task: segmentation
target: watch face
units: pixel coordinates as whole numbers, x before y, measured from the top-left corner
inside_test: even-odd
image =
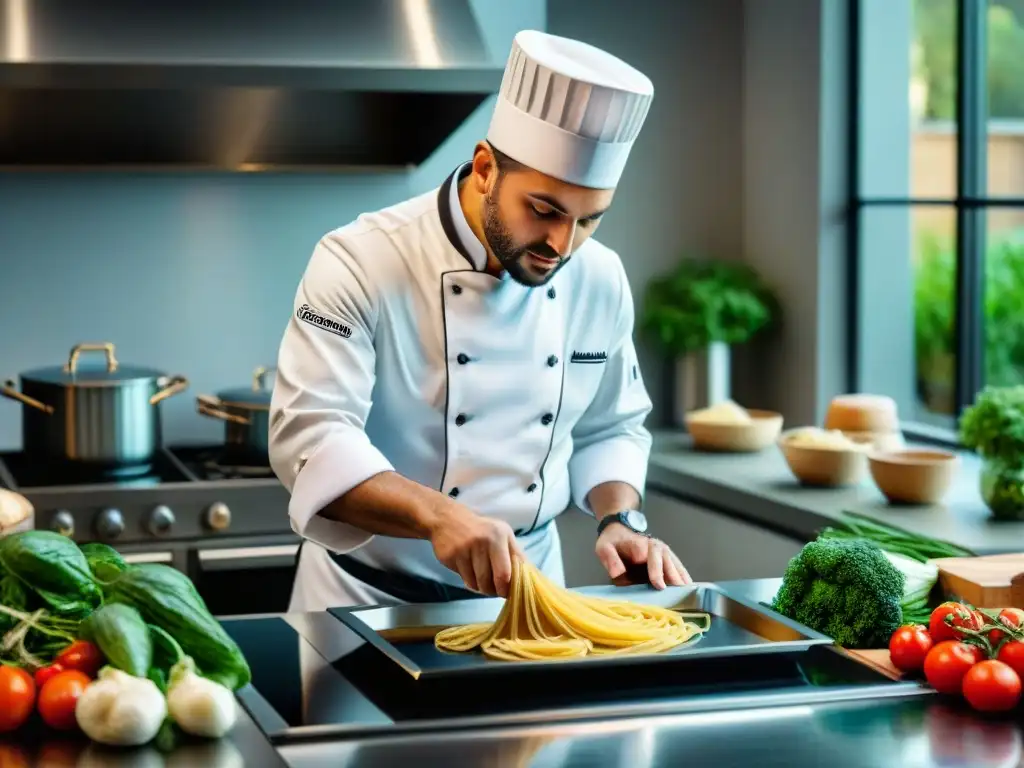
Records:
[[[625,513],[625,518],[630,527],[640,532],[645,532],[647,529],[647,521],[645,516],[642,512],[635,510],[630,510]]]

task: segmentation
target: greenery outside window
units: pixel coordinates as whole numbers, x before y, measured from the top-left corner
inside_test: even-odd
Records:
[[[944,432],[952,439],[957,418],[986,384],[1001,386],[1024,383],[1024,0],[854,0],[856,64],[853,91],[854,130],[852,189],[854,224],[851,228],[853,313],[851,366],[856,390],[889,394],[897,399],[903,420]]]

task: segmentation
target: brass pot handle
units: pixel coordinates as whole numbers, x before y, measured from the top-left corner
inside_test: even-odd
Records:
[[[81,353],[85,351],[96,351],[105,352],[107,361],[107,371],[112,373],[117,370],[118,364],[115,354],[115,347],[113,343],[107,342],[102,343],[83,343],[74,346],[71,351],[68,362],[65,367],[65,371],[74,374],[77,370],[77,364]]]
[[[53,407],[43,403],[20,392],[12,380],[7,380],[0,389],[0,395],[19,402],[27,406],[34,408],[47,414],[52,415],[54,411]]]
[[[152,396],[149,401],[150,405],[155,405],[168,398],[184,391],[188,388],[189,383],[186,377],[178,375],[170,377],[163,388]]]
[[[199,414],[213,418],[245,426],[249,426],[252,422],[249,418],[227,412],[221,406],[221,400],[207,395],[197,395],[196,402],[196,409]]]
[[[253,391],[263,391],[265,388],[265,380],[267,373],[276,372],[276,367],[261,367],[256,368],[253,374],[253,382],[252,387]]]

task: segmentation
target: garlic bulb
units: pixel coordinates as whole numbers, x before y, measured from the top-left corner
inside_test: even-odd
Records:
[[[77,702],[75,712],[77,722],[82,731],[92,740],[103,744],[119,746],[136,746],[148,743],[156,736],[167,714],[167,704],[158,687],[149,679],[135,677],[115,668],[108,666],[100,670],[97,679],[88,685]]]
[[[228,732],[234,725],[237,719],[237,706],[234,693],[225,687],[196,673],[193,659],[186,657],[177,663],[171,670],[167,696],[168,711],[174,722],[185,732],[197,736],[219,738]]]

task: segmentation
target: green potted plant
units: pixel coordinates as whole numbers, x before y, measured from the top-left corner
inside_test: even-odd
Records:
[[[730,398],[730,346],[745,343],[771,324],[779,314],[778,304],[773,293],[752,268],[741,263],[697,260],[684,260],[671,272],[653,280],[647,285],[640,326],[675,361],[677,417],[690,410]]]
[[[987,387],[979,393],[972,405],[964,411],[960,421],[960,438],[963,445],[975,451],[982,457],[981,492],[984,501],[996,519],[1019,520],[1024,519],[1024,384],[1010,387]]]

